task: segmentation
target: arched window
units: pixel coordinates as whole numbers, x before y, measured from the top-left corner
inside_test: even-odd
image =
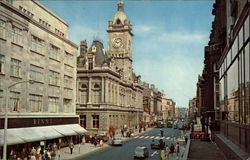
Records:
[[[121,24],[121,20],[118,18],[116,22],[116,24],[119,24],[117,25]]]
[[[81,87],[83,89],[87,89],[87,85],[86,84],[82,84]]]
[[[95,89],[99,89],[101,87],[97,84],[95,84],[94,87]]]

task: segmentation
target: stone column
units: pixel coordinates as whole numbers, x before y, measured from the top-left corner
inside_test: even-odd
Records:
[[[92,100],[92,89],[91,91],[92,87],[92,79],[93,78],[89,77],[88,91],[88,103],[93,103],[91,102]]]
[[[104,103],[104,99],[105,89],[104,91],[105,86],[103,85],[105,85],[104,81],[104,77],[102,77],[101,86],[101,103]]]
[[[104,81],[105,85],[105,97],[104,95],[105,101],[104,99],[105,103],[108,103],[108,95],[109,97],[108,92],[108,78],[106,76],[104,80],[105,82]]]

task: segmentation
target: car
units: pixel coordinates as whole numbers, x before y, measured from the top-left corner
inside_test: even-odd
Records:
[[[153,139],[150,145],[151,147],[151,149],[163,149],[165,146],[165,142],[162,140],[164,139],[156,140]]]
[[[95,137],[98,141],[103,140],[105,142],[106,142],[110,139],[109,138],[106,134],[102,133],[103,134],[97,134]]]
[[[134,158],[145,158],[149,157],[149,152],[147,148],[148,147],[142,146],[137,146],[134,151]]]
[[[122,137],[115,136],[111,141],[111,145],[123,145],[123,142]]]

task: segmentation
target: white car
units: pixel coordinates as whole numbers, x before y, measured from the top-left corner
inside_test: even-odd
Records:
[[[111,144],[114,145],[122,145],[123,143],[122,137],[115,137],[111,140]]]
[[[147,148],[148,147],[143,146],[139,146],[135,148],[134,153],[134,158],[145,158],[149,157],[149,152]]]

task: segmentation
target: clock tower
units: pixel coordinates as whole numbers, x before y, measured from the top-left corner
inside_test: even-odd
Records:
[[[127,81],[132,81],[132,39],[133,35],[132,30],[132,25],[126,15],[124,11],[124,7],[123,0],[118,0],[118,9],[113,18],[109,21],[109,25],[107,30],[109,39],[109,47],[108,52],[109,56],[114,58],[115,65],[117,66],[117,69],[121,70],[123,74],[122,78]]]

